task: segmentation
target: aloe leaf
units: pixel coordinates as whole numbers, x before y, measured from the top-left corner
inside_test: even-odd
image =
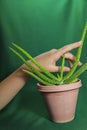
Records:
[[[29,75],[30,75],[41,83],[47,86],[50,86],[54,84],[51,84],[43,80],[39,77],[33,73],[27,70],[23,69],[23,73],[24,72]]]
[[[78,75],[79,77],[83,72],[87,70],[87,63],[86,63],[76,71],[70,78],[63,82],[66,84],[73,82],[77,77],[78,79]]]
[[[73,66],[70,71],[64,78],[63,80],[65,80],[69,78],[71,75],[72,77],[72,75],[76,69],[78,65],[78,61],[79,62],[82,50],[82,48],[86,34],[87,30],[87,22],[86,24],[83,31],[81,39],[82,43],[82,45],[78,48],[76,56],[76,59]]]
[[[84,42],[87,30],[87,21],[86,24],[84,28],[83,33],[81,39],[82,42]]]
[[[61,78],[59,74],[57,72],[58,81],[61,81]]]
[[[24,59],[23,56],[20,55],[17,51],[10,47],[10,50],[22,60],[32,71],[33,72],[44,80],[48,82],[49,83],[55,84],[59,84],[59,81],[55,81],[49,78],[40,72],[36,69],[30,64],[29,63],[29,62]]]
[[[14,43],[12,43],[14,47],[17,47],[15,48],[22,52],[25,56],[33,62],[42,72],[52,79],[56,80],[57,81],[58,81],[57,77],[56,77],[51,73],[48,71],[35,60],[31,55],[22,48]]]
[[[60,75],[60,78],[62,81],[63,77],[64,68],[65,60],[65,56],[63,54],[62,58],[62,62]]]

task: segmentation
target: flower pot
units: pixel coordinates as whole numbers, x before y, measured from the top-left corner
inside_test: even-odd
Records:
[[[77,100],[79,89],[82,85],[80,79],[78,82],[69,84],[60,85],[48,86],[44,86],[40,84],[38,84],[38,89],[42,94],[44,97],[46,104],[52,120],[53,121],[57,123],[61,123],[68,122],[74,119],[76,106]]]

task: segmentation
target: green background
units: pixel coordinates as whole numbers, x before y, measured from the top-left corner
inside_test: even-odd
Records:
[[[13,54],[11,52],[8,47],[11,46],[11,42],[15,42],[16,43],[28,51],[29,51],[32,56],[35,56],[39,54],[54,48],[59,48],[70,43],[72,43],[80,40],[83,28],[87,19],[87,0],[1,0],[0,3],[0,81],[1,81],[11,73],[23,63]],[[87,75],[87,71],[82,75],[80,77],[82,80],[83,86],[80,90],[78,100],[75,119],[71,122],[63,124],[57,124],[52,122],[49,118],[49,116],[44,104],[43,98],[42,97],[38,91],[36,85],[37,81],[31,78],[27,84],[24,87],[16,96],[4,109],[0,111],[0,130],[56,130],[87,130]],[[83,52],[81,58],[81,60],[84,64],[87,60],[87,37],[86,39],[83,48]],[[77,51],[73,51],[74,54]]]

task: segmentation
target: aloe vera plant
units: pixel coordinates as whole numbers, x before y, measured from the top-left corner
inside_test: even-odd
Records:
[[[12,44],[14,48],[10,47],[10,50],[22,60],[26,65],[27,66],[31,69],[31,72],[27,70],[23,69],[23,73],[24,72],[30,75],[34,78],[38,80],[41,83],[47,86],[51,86],[55,84],[68,84],[74,82],[76,82],[78,79],[79,75],[81,75],[86,69],[87,71],[87,63],[86,63],[82,66],[76,71],[77,66],[81,56],[82,48],[85,38],[87,30],[87,22],[86,24],[83,31],[81,39],[82,43],[82,44],[77,50],[76,59],[74,63],[72,68],[71,68],[70,72],[68,72],[64,77],[63,74],[64,72],[63,71],[65,60],[64,54],[62,58],[61,71],[61,72],[56,74],[58,75],[56,76],[49,72],[42,66],[27,52],[22,48],[16,44],[14,43],[12,43]],[[41,72],[36,69],[19,53],[20,52],[29,59],[41,70]]]

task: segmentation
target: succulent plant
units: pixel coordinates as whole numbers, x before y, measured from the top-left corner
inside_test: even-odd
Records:
[[[76,82],[79,78],[78,79],[79,75],[81,75],[86,69],[87,71],[87,63],[86,63],[83,65],[77,70],[78,63],[80,59],[83,45],[85,38],[87,30],[87,22],[86,24],[83,31],[81,39],[82,43],[83,44],[79,47],[78,47],[76,55],[76,58],[74,62],[73,66],[69,72],[64,76],[63,72],[65,60],[65,56],[63,54],[62,59],[61,68],[61,72],[58,72],[56,77],[53,73],[52,73],[47,70],[42,66],[27,52],[22,48],[16,44],[14,43],[12,43],[13,47],[10,47],[10,50],[22,60],[26,65],[28,67],[32,70],[31,71],[23,69],[23,72],[28,74],[32,76],[32,77],[36,79],[41,83],[47,86],[51,86],[55,84],[55,85],[58,84],[68,84],[74,82]],[[34,68],[35,67],[31,65],[20,53],[21,53],[25,56],[33,63],[41,70],[41,72]],[[15,49],[12,48],[14,47]]]

